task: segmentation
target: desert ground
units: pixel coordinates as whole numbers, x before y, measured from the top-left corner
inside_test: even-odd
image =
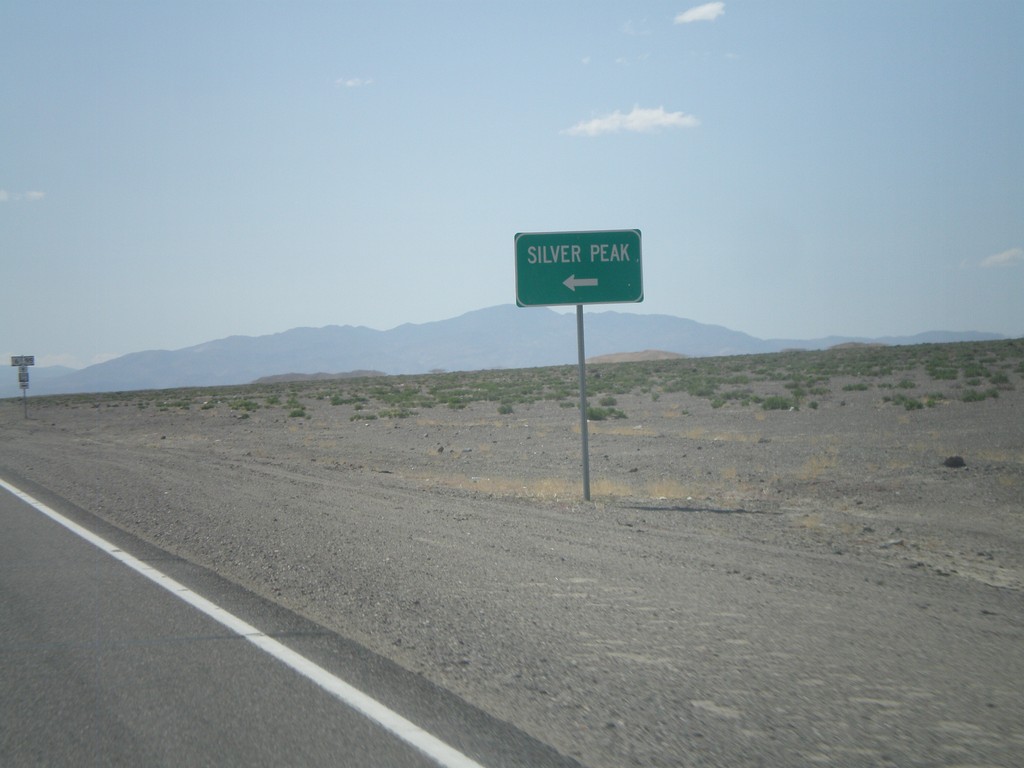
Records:
[[[589,365],[591,501],[583,501],[576,367],[35,398],[0,401],[0,476],[36,486],[149,542],[217,572],[411,669],[588,766],[1016,766],[1024,760],[1024,341]]]

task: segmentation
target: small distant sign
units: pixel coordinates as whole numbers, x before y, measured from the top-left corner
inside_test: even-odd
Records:
[[[22,389],[27,389],[29,385],[29,372],[27,366],[20,366],[18,376],[19,384]]]
[[[11,356],[11,366],[19,367],[35,365],[34,355],[23,355],[19,356]]]

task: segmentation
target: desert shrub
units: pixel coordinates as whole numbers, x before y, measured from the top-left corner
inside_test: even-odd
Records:
[[[514,411],[513,406],[507,403],[501,403],[498,408],[498,413],[503,415],[512,414]]]
[[[621,410],[614,408],[607,408],[590,406],[587,410],[587,419],[593,421],[602,421],[610,418],[621,419],[626,418],[626,414]]]
[[[773,395],[763,399],[761,406],[763,410],[787,410],[796,408],[796,401],[785,396]]]
[[[617,399],[612,396],[605,396],[599,399],[599,405],[607,407],[617,405]]]
[[[962,372],[965,378],[973,378],[971,379],[986,377],[990,375],[990,373],[982,364],[975,362],[969,362],[963,366]]]
[[[189,410],[191,406],[191,400],[185,399],[179,399],[177,400],[173,400],[165,401],[159,404],[158,409],[164,411],[173,408],[178,408],[186,410]],[[115,407],[112,404],[111,407]]]
[[[956,368],[943,367],[929,367],[928,372],[932,379],[937,380],[956,380],[960,374]]]
[[[988,398],[998,398],[999,394],[997,389],[992,388],[987,390],[968,389],[963,392],[961,399],[964,402],[977,402],[982,401]]]
[[[988,377],[990,383],[1004,389],[1012,389],[1008,375],[1004,372],[999,372]]]
[[[692,395],[696,397],[712,397],[715,393],[717,389],[717,383],[709,380],[702,380],[691,383],[686,390]]]
[[[849,384],[843,386],[843,391],[865,391],[869,389],[870,385],[865,382],[859,382],[855,383]]]
[[[792,397],[795,402],[798,402],[806,396],[806,390],[804,389],[798,384],[794,382],[790,382],[783,385],[791,391]]]
[[[762,402],[750,389],[733,389],[716,393],[708,398],[713,408],[720,408],[730,402],[738,401],[741,405],[746,406],[753,402]]]
[[[407,418],[416,414],[415,411],[405,408],[391,408],[389,409],[381,409],[377,415],[381,418],[395,418],[399,419],[403,418]]]
[[[333,406],[353,404],[355,408],[362,408],[368,401],[366,397],[358,394],[354,394],[347,396],[343,396],[339,394],[333,394],[330,399],[330,404]]]
[[[901,394],[897,394],[892,400],[895,404],[904,406],[905,410],[914,410],[921,409],[925,406],[921,401],[916,398],[911,397]]]

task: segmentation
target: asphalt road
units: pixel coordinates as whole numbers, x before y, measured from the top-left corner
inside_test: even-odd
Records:
[[[61,510],[111,543],[253,625],[269,637],[358,688],[452,747],[453,762],[443,764],[386,730],[247,640],[6,491],[0,492],[0,765],[211,765],[454,766],[573,765],[558,754],[379,657],[204,570],[159,551],[71,508]]]

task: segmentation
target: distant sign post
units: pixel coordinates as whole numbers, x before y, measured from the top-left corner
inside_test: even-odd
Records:
[[[24,415],[27,420],[27,391],[29,387],[29,375],[28,366],[33,366],[35,363],[33,355],[11,356],[11,367],[18,367],[18,381],[23,394]]]
[[[541,306],[576,305],[583,484],[584,499],[590,501],[590,485],[583,312],[583,304],[641,302],[643,298],[641,234],[639,229],[571,232],[521,233],[515,234],[516,280],[516,302],[520,307]]]

